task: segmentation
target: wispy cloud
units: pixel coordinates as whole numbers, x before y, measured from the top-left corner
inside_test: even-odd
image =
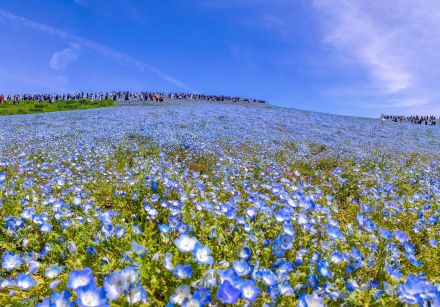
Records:
[[[314,0],[314,4],[320,14],[318,18],[325,34],[324,42],[335,47],[338,52],[358,64],[357,68],[363,68],[370,76],[370,85],[381,97],[387,106],[392,107],[419,106],[431,103],[439,96],[440,92],[437,86],[432,86],[432,80],[439,80],[440,74],[436,67],[440,64],[440,58],[437,54],[440,50],[440,38],[434,34],[440,32],[440,2],[433,0],[422,0],[406,1],[400,0],[386,1]]]
[[[51,58],[49,62],[49,66],[53,69],[55,70],[64,69],[72,62],[76,61],[79,57],[79,49],[78,45],[72,43],[70,47],[54,53]]]
[[[150,64],[143,62],[129,55],[99,43],[76,35],[71,34],[63,30],[52,27],[48,25],[31,20],[21,16],[16,15],[4,10],[0,10],[0,17],[11,22],[37,30],[59,38],[67,41],[68,42],[84,48],[88,48],[98,53],[111,58],[121,63],[135,68],[140,71],[148,71],[154,74],[160,78],[182,89],[191,90],[189,86],[182,81],[163,72]]]

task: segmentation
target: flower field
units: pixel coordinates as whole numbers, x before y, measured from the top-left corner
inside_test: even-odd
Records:
[[[266,105],[189,102],[168,102],[160,105],[123,106],[100,109],[0,117],[0,306],[118,306],[135,305],[158,306],[220,306],[224,304],[275,306],[403,305],[440,306],[440,128],[299,111]]]

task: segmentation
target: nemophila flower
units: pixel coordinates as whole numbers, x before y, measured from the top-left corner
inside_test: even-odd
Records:
[[[69,253],[73,254],[72,253],[76,252],[77,248],[75,243],[73,241],[69,241],[67,248],[69,252]]]
[[[89,268],[84,268],[86,269],[78,270],[72,270],[69,274],[69,278],[67,282],[67,287],[68,287],[75,290],[80,287],[82,287],[91,284],[95,285],[95,280],[91,269]]]
[[[161,233],[165,234],[169,232],[172,229],[167,225],[163,224],[159,224],[158,227],[161,232]]]
[[[51,232],[53,227],[52,226],[51,224],[45,222],[43,223],[39,226],[39,228],[42,232],[47,233]]]
[[[96,254],[97,252],[95,247],[90,245],[86,247],[86,252],[87,254],[92,256]]]
[[[145,303],[146,303],[147,295],[147,293],[145,289],[139,284],[136,285],[131,287],[126,295],[127,302],[131,305],[137,304],[142,302]]]
[[[346,283],[346,288],[348,292],[352,292],[359,288],[359,287],[358,283],[354,280],[353,279],[349,279]]]
[[[402,245],[403,244],[407,241],[408,241],[408,236],[404,233],[401,231],[397,229],[396,231],[395,229],[394,235],[395,239],[399,241]]]
[[[328,266],[327,259],[326,261],[325,259],[319,262],[318,261],[317,268],[319,273],[320,273],[322,277],[326,278],[331,276],[331,274],[330,270]]]
[[[0,172],[0,183],[4,183],[6,180],[6,172]]]
[[[2,268],[7,270],[8,271],[15,269],[20,267],[22,262],[22,258],[19,254],[15,254],[10,251],[5,251],[2,256]]]
[[[154,192],[157,192],[158,190],[159,185],[157,181],[153,181],[150,185],[150,189]]]
[[[28,273],[32,274],[36,274],[34,273],[38,272],[40,265],[40,263],[36,261],[32,260],[28,262],[29,267],[28,272]]]
[[[181,306],[184,302],[187,299],[191,297],[191,289],[186,285],[182,285],[177,288],[174,293],[170,298],[170,303],[172,304],[176,304]]]
[[[290,272],[294,269],[294,265],[291,262],[284,259],[278,259],[273,263],[272,268],[275,269],[276,269],[276,273],[278,278],[281,279],[283,279],[288,276]]]
[[[142,232],[139,226],[137,225],[132,225],[132,230],[135,235],[139,235],[143,233]]]
[[[178,264],[177,263],[176,268],[172,273],[181,279],[185,279],[191,277],[192,277],[192,270],[190,266],[191,265],[182,265]]]
[[[28,274],[23,274],[19,273],[17,276],[16,280],[16,284],[18,288],[25,290],[27,290],[36,285],[38,285],[37,284],[33,278]]]
[[[197,262],[201,264],[205,264],[212,265],[214,261],[213,257],[211,255],[211,251],[208,246],[203,246],[199,243],[197,243],[194,250],[194,257],[196,258]]]
[[[244,246],[240,251],[238,256],[242,259],[246,259],[246,260],[250,259],[251,255],[251,250],[248,246]]]
[[[75,303],[70,301],[71,295],[71,294],[69,291],[65,290],[61,292],[60,293],[56,292],[53,293],[51,297],[51,301],[54,306],[59,307],[70,307],[75,305]]]
[[[211,292],[208,288],[200,287],[194,292],[193,297],[195,299],[203,305],[208,304],[211,300]]]
[[[51,279],[56,278],[64,268],[64,266],[51,265],[50,267],[45,270],[45,276]]]
[[[300,295],[298,303],[298,307],[321,307],[325,306],[324,303],[323,299],[314,291],[312,293],[308,295],[303,293],[303,294]]]
[[[36,307],[52,307],[51,297],[47,297],[45,298],[39,303],[34,306]]]
[[[87,285],[76,288],[76,294],[78,299],[77,302],[78,306],[83,307],[106,307],[110,305],[106,300],[105,290],[101,288],[98,288],[92,283],[87,284]]]
[[[340,253],[342,252],[336,251],[332,253],[330,257],[330,261],[336,264],[342,263],[344,260],[344,254]]]
[[[193,252],[198,241],[196,238],[188,237],[190,236],[183,234],[185,235],[181,235],[178,239],[177,238],[174,242],[176,246],[179,250],[181,252]]]
[[[256,286],[254,281],[250,280],[249,280],[247,281],[246,281],[240,286],[241,296],[244,299],[249,301],[250,302],[254,302],[258,296],[260,292],[260,288],[257,286]]]
[[[54,281],[49,284],[49,288],[53,290],[55,289],[60,285],[61,281],[60,280],[56,280]]]
[[[133,285],[139,282],[140,280],[140,272],[139,268],[132,266],[127,266],[123,271],[130,285]]]
[[[215,287],[217,284],[215,273],[216,272],[212,269],[209,269],[205,271],[204,275],[203,284],[207,287]]]
[[[239,261],[234,260],[233,263],[233,268],[235,272],[238,276],[244,276],[250,274],[252,270],[252,266],[245,260]]]
[[[335,240],[337,239],[341,239],[339,240],[345,241],[345,238],[340,231],[340,230],[334,227],[329,226],[328,228],[327,226],[327,233],[330,238]]]
[[[270,270],[264,270],[261,275],[262,280],[264,284],[268,286],[272,286],[276,284],[277,282],[277,276]]]
[[[388,240],[390,240],[392,237],[392,232],[388,230],[383,228],[379,228],[379,232],[381,236],[382,237]]]
[[[125,293],[129,290],[130,284],[127,277],[123,270],[115,272],[112,273],[104,279],[103,286],[106,292],[107,297],[111,300],[116,300],[120,297],[119,296]]]
[[[172,255],[173,254],[167,253],[164,258],[163,262],[163,266],[168,270],[170,271],[174,270],[174,266],[172,262]]]
[[[319,281],[316,275],[312,273],[307,276],[307,285],[308,287],[313,289],[317,289],[319,285]]]
[[[286,251],[282,246],[281,241],[279,237],[277,237],[273,242],[272,249],[272,253],[279,258],[284,257],[284,255]]]
[[[405,255],[408,260],[415,266],[419,267],[423,265],[423,263],[417,260],[416,256],[413,254],[406,251],[405,250]]]
[[[236,304],[239,298],[241,293],[239,289],[233,287],[229,281],[224,281],[219,287],[216,295],[219,300],[224,304]]]
[[[133,251],[137,254],[143,257],[144,256],[147,254],[147,248],[139,244],[134,240],[132,240],[132,251]]]
[[[410,304],[419,304],[423,302],[426,297],[426,293],[430,290],[427,282],[421,278],[414,275],[410,274],[407,278],[403,285],[402,284],[399,288],[400,300],[405,303]]]
[[[0,279],[0,289],[10,288],[11,287],[17,283],[11,278],[3,278],[5,279]]]
[[[295,230],[291,222],[289,221],[284,221],[283,225],[283,229],[284,233],[292,237],[293,238],[295,234]]]
[[[280,244],[281,248],[285,250],[289,250],[293,248],[293,245],[292,245],[294,238],[293,236],[287,234],[283,234],[279,236]]]
[[[403,274],[402,273],[399,269],[394,267],[390,265],[386,265],[385,267],[385,271],[391,276],[396,279],[400,279],[401,278]]]

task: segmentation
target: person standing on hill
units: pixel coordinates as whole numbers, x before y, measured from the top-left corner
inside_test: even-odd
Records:
[[[0,103],[3,104],[4,104],[4,99],[5,101],[4,96],[2,93],[0,96]]]

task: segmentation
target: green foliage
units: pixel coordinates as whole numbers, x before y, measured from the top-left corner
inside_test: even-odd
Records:
[[[33,101],[22,101],[18,104],[14,104],[10,101],[6,101],[3,105],[0,105],[0,116],[3,116],[19,114],[30,114],[52,112],[59,111],[78,110],[82,110],[86,109],[108,107],[116,105],[112,100],[96,100],[94,101],[83,99],[79,100],[61,100],[55,103],[51,103],[47,101],[43,102]]]

